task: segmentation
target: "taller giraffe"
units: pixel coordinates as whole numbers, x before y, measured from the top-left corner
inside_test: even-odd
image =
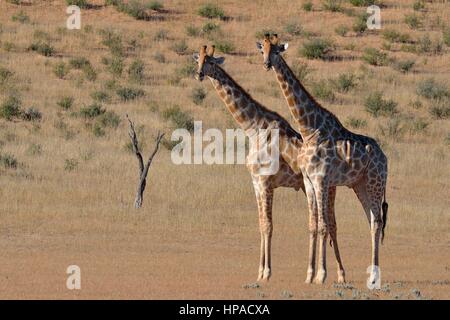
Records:
[[[287,44],[279,45],[276,34],[271,40],[267,34],[262,43],[257,43],[257,47],[264,57],[264,68],[268,70],[273,69],[288,105],[291,113],[298,125],[304,144],[299,157],[300,166],[304,179],[305,188],[310,206],[310,230],[311,234],[310,257],[306,282],[311,282],[315,269],[315,247],[314,243],[317,232],[319,236],[319,250],[318,268],[314,282],[323,283],[326,277],[326,241],[328,232],[333,240],[336,236],[336,226],[327,219],[328,203],[328,188],[342,185],[353,188],[364,209],[371,228],[372,244],[371,273],[367,283],[373,284],[377,281],[379,262],[379,239],[383,240],[388,208],[385,193],[387,174],[387,159],[380,147],[374,139],[351,132],[344,127],[334,114],[324,108],[310,95],[297,78],[280,54],[288,48]]]
[[[279,130],[279,170],[273,175],[260,175],[258,165],[249,161],[247,156],[247,167],[251,175],[257,201],[261,236],[260,261],[257,280],[268,280],[271,275],[271,241],[273,228],[272,221],[272,205],[274,188],[285,187],[304,190],[303,179],[298,161],[298,155],[302,146],[301,136],[293,129],[285,119],[278,114],[269,110],[257,102],[218,65],[224,63],[224,57],[214,58],[214,46],[208,55],[204,45],[198,54],[193,54],[198,66],[195,78],[201,82],[206,75],[211,81],[219,96],[223,101],[237,123],[247,134],[252,131],[256,131],[269,128]],[[335,197],[335,188],[329,190],[329,200],[333,205]],[[249,149],[249,156],[258,151]],[[330,219],[334,221],[334,214],[330,211]]]

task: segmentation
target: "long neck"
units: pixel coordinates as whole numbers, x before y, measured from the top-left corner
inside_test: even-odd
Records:
[[[222,101],[223,101],[235,120],[244,131],[251,129],[256,129],[260,123],[259,119],[262,114],[260,105],[250,97],[246,91],[241,87],[222,69],[216,65],[212,73],[209,77],[214,87]]]
[[[320,106],[318,102],[311,96],[300,82],[282,57],[278,56],[277,60],[273,65],[277,79],[285,97],[291,113],[295,120],[299,126],[300,133],[305,141],[313,134],[317,132],[323,133],[330,129],[325,123],[331,120],[333,122],[337,121],[336,125],[340,125],[339,121],[335,117],[332,113]]]

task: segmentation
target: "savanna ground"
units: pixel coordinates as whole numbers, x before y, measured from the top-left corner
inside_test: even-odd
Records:
[[[82,30],[66,30],[66,1],[1,1],[0,9],[0,298],[52,298],[65,299],[92,298],[183,299],[194,298],[281,299],[448,299],[450,295],[450,194],[450,53],[450,3],[446,1],[381,1],[382,30],[368,31],[357,21],[366,8],[354,6],[348,1],[212,1],[224,12],[224,18],[203,18],[197,13],[204,1],[179,1],[150,2],[152,9],[132,12],[119,3],[89,0],[90,6],[81,9]],[[146,155],[151,150],[158,129],[169,135],[175,127],[190,127],[193,119],[203,121],[203,128],[233,128],[237,127],[207,80],[200,84],[192,78],[192,53],[202,45],[216,43],[218,54],[226,57],[224,68],[255,98],[292,121],[273,73],[264,71],[254,43],[267,31],[275,31],[290,45],[285,57],[314,95],[352,130],[378,138],[389,158],[388,199],[390,206],[386,240],[381,249],[382,290],[368,292],[365,283],[370,257],[370,239],[367,221],[354,194],[347,188],[338,189],[336,208],[340,246],[349,285],[337,286],[333,251],[328,248],[328,278],[324,286],[304,284],[308,252],[307,210],[305,196],[292,190],[277,189],[274,204],[273,275],[269,283],[255,286],[259,255],[259,236],[257,210],[250,178],[244,165],[173,165],[170,158],[171,143],[167,139],[151,167],[143,208],[135,211],[133,203],[137,179],[137,162],[130,150],[125,113],[135,121]],[[81,267],[82,289],[71,291],[66,288],[66,268],[73,263]],[[312,40],[316,57],[302,49]]]

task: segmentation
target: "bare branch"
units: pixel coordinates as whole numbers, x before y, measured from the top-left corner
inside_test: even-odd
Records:
[[[135,208],[141,208],[143,200],[143,195],[146,185],[146,181],[148,173],[150,167],[154,157],[159,150],[159,146],[165,134],[158,131],[156,139],[156,144],[153,151],[149,157],[145,166],[144,167],[143,159],[139,146],[137,136],[134,127],[134,123],[129,119],[128,115],[126,115],[130,125],[129,134],[132,144],[134,153],[138,159],[139,165],[139,182],[135,200]]]

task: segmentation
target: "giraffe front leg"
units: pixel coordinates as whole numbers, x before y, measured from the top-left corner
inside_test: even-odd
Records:
[[[253,177],[253,184],[255,192],[258,210],[258,214],[260,229],[260,236],[261,240],[260,245],[260,257],[259,264],[257,281],[259,281],[263,279],[264,270],[265,256],[265,242],[261,217],[263,216],[262,209],[262,203],[259,184],[259,180],[257,177]]]
[[[317,233],[317,209],[315,196],[314,189],[311,183],[308,178],[304,178],[305,191],[307,198],[309,214],[309,247],[308,266],[306,279],[304,283],[311,284],[315,274],[316,251]]]
[[[337,283],[345,283],[345,273],[343,265],[341,259],[337,239],[337,226],[335,216],[334,204],[336,193],[336,187],[329,187],[328,203],[329,219],[329,230],[331,241],[332,246],[334,250],[336,260],[337,268],[337,276],[338,274]]]
[[[326,278],[327,273],[326,270],[326,244],[329,231],[328,226],[328,188],[327,184],[323,180],[319,183],[314,184],[314,188],[317,202],[318,222],[319,252],[317,273],[314,280],[314,283],[319,284],[323,284]]]
[[[273,229],[272,218],[273,189],[266,188],[261,194],[262,211],[262,215],[260,218],[260,223],[262,234],[264,241],[264,265],[262,279],[264,281],[268,281],[271,275],[271,242]]]

